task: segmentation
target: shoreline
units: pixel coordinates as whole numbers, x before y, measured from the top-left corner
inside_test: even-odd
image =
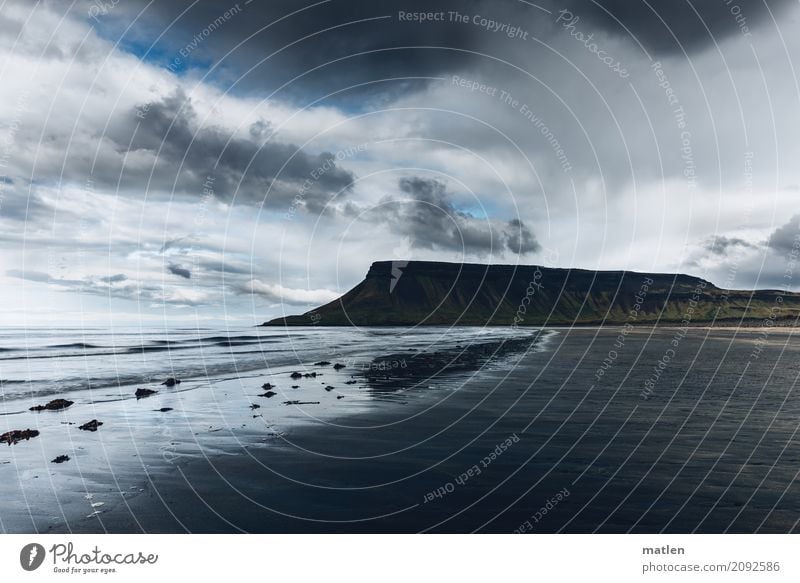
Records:
[[[508,323],[500,324],[458,324],[454,323],[442,324],[374,324],[342,325],[334,324],[328,325],[320,323],[312,324],[291,324],[279,323],[271,324],[265,323],[253,325],[257,328],[283,328],[287,330],[296,329],[305,330],[319,328],[328,330],[333,329],[399,329],[412,330],[420,328],[456,329],[465,328],[479,328],[493,330],[506,328],[524,330],[547,329],[565,330],[570,329],[596,329],[617,328],[621,326],[629,326],[634,329],[643,328],[648,329],[701,328],[753,330],[778,328],[783,329],[800,329],[800,318],[792,318],[783,320],[760,319],[748,320],[746,324],[735,324],[724,322],[697,321],[684,325],[679,321],[670,321],[665,323],[651,322],[632,322],[625,320],[617,322],[605,323],[591,322],[587,323],[529,324],[522,323],[514,325]],[[764,321],[770,321],[771,325],[764,325]]]
[[[404,369],[383,368],[375,361],[385,355],[356,353],[340,360],[347,363],[340,370],[333,366],[341,361],[307,362],[253,370],[218,378],[184,377],[174,386],[130,384],[69,391],[58,396],[68,396],[73,403],[57,411],[28,411],[30,405],[42,398],[43,403],[53,397],[20,398],[3,403],[5,426],[0,433],[19,427],[36,427],[40,433],[34,438],[0,450],[0,495],[9,509],[0,519],[0,530],[13,532],[81,530],[87,532],[109,530],[105,523],[113,507],[124,514],[135,499],[149,495],[160,496],[158,482],[172,479],[175,472],[191,461],[245,454],[250,459],[253,451],[282,445],[292,447],[288,436],[309,425],[359,426],[383,412],[413,406],[429,398],[431,392],[400,384],[389,390],[374,383],[374,376],[387,376]],[[94,418],[102,424],[93,431],[79,431],[78,427]],[[449,379],[426,381],[425,387],[436,384],[446,391]],[[403,353],[410,363],[420,353],[412,351]],[[69,459],[57,465],[54,460],[64,456]],[[136,390],[144,388],[143,396],[137,399]]]
[[[371,409],[358,416],[358,425],[339,421],[295,427],[270,447],[242,450],[247,455],[222,455],[184,460],[179,474],[162,472],[155,476],[153,490],[133,501],[129,512],[119,508],[106,518],[106,528],[126,530],[135,516],[145,531],[324,533],[508,532],[523,530],[540,533],[637,532],[788,532],[800,514],[793,467],[771,467],[783,457],[782,447],[790,445],[796,412],[771,405],[754,415],[750,405],[763,397],[772,403],[783,385],[739,385],[737,399],[726,404],[716,392],[729,390],[727,381],[714,388],[719,416],[713,424],[714,410],[687,417],[687,409],[708,391],[703,382],[678,389],[671,383],[682,377],[683,361],[691,362],[697,352],[723,350],[728,338],[709,342],[699,333],[687,335],[672,367],[648,400],[639,399],[639,388],[649,371],[630,367],[643,349],[654,362],[665,346],[641,336],[629,338],[630,348],[606,374],[608,384],[596,389],[583,373],[593,372],[603,354],[577,357],[595,336],[576,330],[558,336],[549,350],[527,354],[519,361],[461,377],[450,391],[420,391],[421,400],[380,410]],[[739,472],[754,447],[748,440],[731,438],[744,419],[749,433],[759,428],[773,427],[762,457],[753,460],[746,475]],[[543,516],[539,508],[565,489],[570,492]],[[611,346],[615,336],[601,331],[600,347]],[[767,348],[762,358],[777,358],[781,351]],[[732,354],[729,366],[741,368],[740,358]],[[577,368],[583,382],[567,382]],[[768,486],[759,492],[759,484],[769,476]],[[800,445],[785,455],[800,455]],[[772,414],[782,421],[770,424]],[[629,380],[615,390],[618,380]]]
[[[355,371],[325,365],[322,378],[290,379],[287,368],[159,394],[144,399],[94,403],[94,415],[106,423],[93,434],[66,428],[56,450],[40,438],[2,450],[14,463],[0,466],[0,487],[6,505],[1,528],[11,532],[488,532],[509,533],[520,529],[546,501],[566,488],[570,493],[533,528],[533,532],[629,532],[721,532],[787,532],[800,516],[800,484],[795,484],[793,466],[779,461],[800,456],[800,445],[791,445],[798,409],[793,403],[782,405],[786,379],[754,370],[745,381],[730,381],[743,368],[754,333],[708,336],[700,329],[691,329],[646,400],[640,391],[671,339],[671,332],[631,335],[600,383],[592,378],[615,341],[618,330],[575,328],[549,335],[541,348],[442,376],[423,375],[425,382],[377,387],[345,383]],[[753,366],[794,362],[800,349],[784,343],[766,346]],[[700,368],[689,382],[684,375],[698,360],[724,363],[725,376]],[[73,440],[77,456],[67,464],[52,465],[47,461]],[[62,412],[42,412],[40,419],[74,421],[72,407]],[[275,385],[273,398],[259,397],[264,381]],[[321,404],[284,405],[283,400],[317,401]],[[154,413],[162,404],[175,407],[170,413]]]

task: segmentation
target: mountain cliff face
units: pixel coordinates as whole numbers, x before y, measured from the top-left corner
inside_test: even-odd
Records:
[[[290,326],[473,325],[516,326],[620,324],[653,324],[673,325],[704,324],[733,325],[771,320],[767,325],[793,324],[800,313],[800,294],[772,290],[744,291],[724,290],[696,277],[684,275],[551,268],[531,266],[465,264],[418,261],[382,261],[373,264],[363,281],[338,299],[304,314],[275,319],[263,325]]]

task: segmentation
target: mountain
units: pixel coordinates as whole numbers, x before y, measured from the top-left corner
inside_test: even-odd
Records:
[[[266,326],[324,326],[461,325],[524,326],[557,325],[637,324],[656,323],[667,325],[714,324],[721,325],[793,325],[800,314],[800,294],[773,290],[742,291],[721,289],[702,279],[686,275],[553,268],[537,266],[467,264],[421,261],[380,261],[372,264],[364,280],[339,298],[304,314],[278,318],[262,324]]]

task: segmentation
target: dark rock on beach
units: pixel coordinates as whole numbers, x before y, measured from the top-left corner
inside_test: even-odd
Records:
[[[73,404],[75,402],[68,400],[59,398],[51,401],[44,405],[38,405],[30,408],[29,410],[34,411],[52,410],[52,411],[65,409]]]
[[[276,395],[276,394],[278,394],[273,391],[268,391],[258,396],[263,397],[270,398]]]
[[[314,363],[314,366],[328,366],[332,363],[331,362],[323,360],[324,361],[321,361]]]
[[[427,386],[428,382],[434,377],[445,374],[463,374],[477,370],[494,360],[513,354],[523,353],[531,350],[539,341],[539,335],[535,332],[529,336],[473,343],[465,350],[442,349],[429,352],[419,352],[410,357],[401,353],[391,354],[376,358],[364,368],[363,374],[371,390],[379,392],[392,392],[411,387]]]
[[[78,427],[80,430],[91,431],[93,432],[97,430],[99,426],[104,424],[94,419]]]
[[[340,399],[346,398],[343,396],[345,395],[338,395],[337,398],[337,400]]]
[[[257,404],[251,404],[250,407],[251,410],[259,409],[261,406]]]
[[[149,389],[143,388],[138,388],[135,393],[136,398],[139,399],[147,397],[157,393],[157,391]]]
[[[292,389],[296,389],[299,388],[299,385],[292,385],[291,387]]]
[[[270,390],[276,387],[270,383],[266,383],[262,385],[262,389],[266,390]]]
[[[310,373],[307,373],[303,375],[306,378],[316,378],[318,375],[318,373],[314,372]]]
[[[350,380],[345,382],[346,385],[350,385],[357,384],[358,381],[356,380]]]
[[[55,459],[51,460],[51,463],[56,463],[58,464],[63,463],[70,460],[71,458],[67,455],[60,455],[55,458]]]
[[[28,440],[39,435],[39,430],[27,429],[25,430],[13,430],[0,435],[0,443],[7,443],[9,446],[17,443],[22,440]]]
[[[295,379],[303,378],[301,377],[304,376],[300,373],[296,371],[291,373],[290,378]]]
[[[330,385],[329,385],[325,387],[325,390],[329,392],[335,389],[335,387]]]
[[[159,412],[166,412],[171,411],[174,409],[170,407],[164,407],[160,409],[159,408]]]
[[[347,367],[345,365],[340,363],[337,363],[332,367],[336,370],[340,370]]]
[[[174,386],[181,383],[181,380],[173,377],[169,377],[171,378],[168,378],[163,382],[160,384],[170,387]]]
[[[282,403],[285,405],[301,405],[316,404],[320,404],[320,402],[305,401],[293,400],[289,400],[291,401],[286,401]]]

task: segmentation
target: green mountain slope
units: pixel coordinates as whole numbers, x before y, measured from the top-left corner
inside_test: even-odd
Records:
[[[706,324],[729,325],[762,323],[780,325],[793,324],[800,313],[800,294],[769,290],[745,291],[723,290],[702,279],[685,275],[547,268],[534,266],[489,265],[415,261],[409,262],[374,262],[363,281],[338,299],[304,314],[275,319],[264,324],[272,326],[418,325],[505,325],[533,326],[546,325],[637,324],[658,323],[666,325]]]

